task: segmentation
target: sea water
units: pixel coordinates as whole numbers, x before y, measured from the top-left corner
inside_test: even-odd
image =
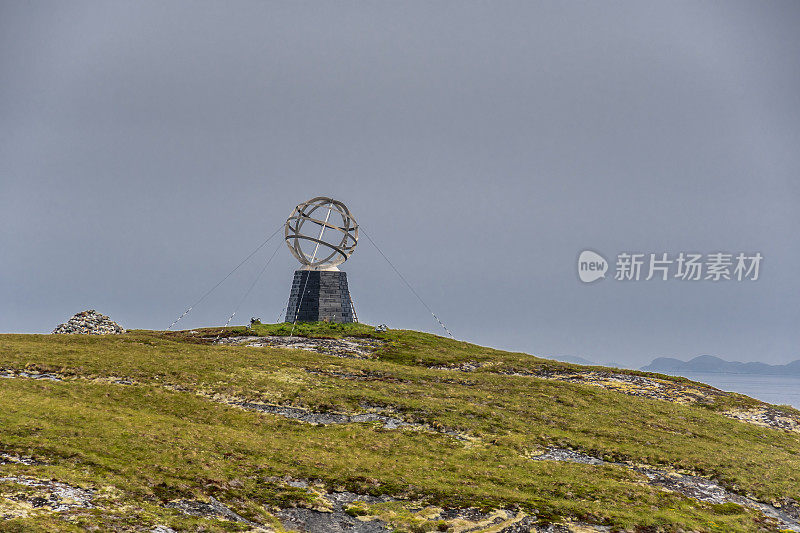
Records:
[[[763,375],[753,375],[724,373],[690,372],[671,373],[663,372],[669,374],[682,376],[695,381],[703,382],[720,389],[739,393],[773,404],[788,405],[800,409],[800,377]]]

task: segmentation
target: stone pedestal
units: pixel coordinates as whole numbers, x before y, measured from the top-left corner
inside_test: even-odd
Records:
[[[340,323],[347,323],[354,322],[354,313],[349,292],[346,273],[341,271],[328,271],[296,270],[294,276],[286,315],[285,322],[305,322],[326,321]]]

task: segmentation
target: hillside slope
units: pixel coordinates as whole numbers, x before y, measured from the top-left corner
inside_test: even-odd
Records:
[[[229,531],[301,529],[311,531],[767,531],[800,530],[800,413],[679,378],[641,372],[581,366],[491,349],[417,332],[394,330],[377,333],[367,325],[303,324],[289,340],[286,324],[175,333],[136,331],[116,336],[0,335],[0,530]]]

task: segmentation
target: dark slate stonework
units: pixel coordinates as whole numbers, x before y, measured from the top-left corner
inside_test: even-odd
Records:
[[[295,270],[285,321],[291,322],[304,322],[326,321],[340,323],[354,322],[354,318],[348,286],[346,273],[339,271],[317,271]]]

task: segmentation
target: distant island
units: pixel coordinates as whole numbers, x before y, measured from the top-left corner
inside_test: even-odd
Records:
[[[757,375],[777,375],[800,376],[800,359],[784,365],[773,365],[757,362],[733,362],[709,355],[702,355],[687,361],[683,361],[675,358],[665,357],[656,358],[648,365],[640,368],[645,371],[670,373],[691,372],[722,373]]]

